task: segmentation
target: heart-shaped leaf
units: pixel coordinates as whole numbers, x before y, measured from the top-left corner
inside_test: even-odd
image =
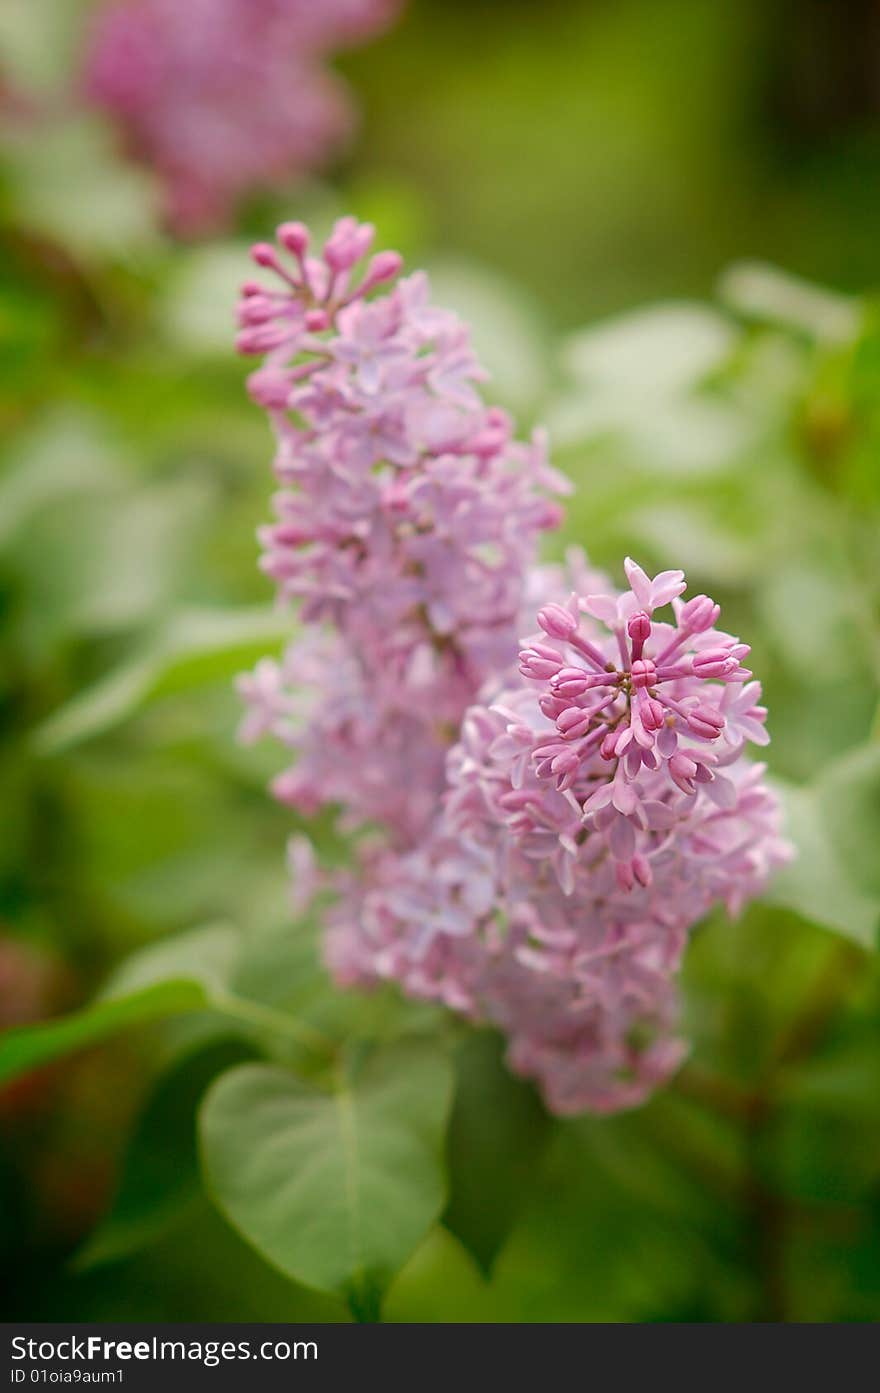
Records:
[[[769,901],[793,910],[807,920],[832,930],[868,948],[876,947],[880,914],[880,896],[854,875],[848,860],[841,855],[838,832],[832,835],[830,824],[833,816],[825,780],[803,788],[780,787],[785,812],[784,833],[795,845],[797,856],[773,876],[766,897]]]
[[[445,1187],[441,1161],[444,1129],[451,1095],[451,1067],[443,1054],[424,1045],[407,1044],[372,1056],[358,1071],[341,1072],[332,1091],[318,1091],[281,1067],[249,1065],[228,1072],[213,1085],[202,1106],[200,1127],[203,1162],[208,1188],[230,1222],[270,1263],[306,1286],[347,1295],[355,1309],[362,1309],[386,1287],[442,1209]]]

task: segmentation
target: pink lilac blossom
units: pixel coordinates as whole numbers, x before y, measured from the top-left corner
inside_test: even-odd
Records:
[[[692,927],[718,902],[735,914],[790,854],[779,834],[779,804],[762,782],[764,767],[742,758],[745,742],[767,743],[759,686],[742,666],[746,646],[714,627],[719,608],[702,595],[682,604],[683,573],[670,571],[652,581],[632,562],[626,562],[631,589],[619,597],[590,594],[543,606],[540,633],[522,650],[517,680],[504,680],[468,711],[447,762],[448,790],[432,842],[410,854],[367,867],[373,883],[367,895],[336,907],[328,936],[328,957],[339,979],[354,983],[392,977],[412,995],[435,999],[505,1030],[511,1067],[537,1080],[549,1106],[558,1113],[613,1110],[640,1102],[678,1067],[686,1048],[675,1032],[675,979]],[[673,623],[653,617],[672,600]]]
[[[720,608],[704,595],[685,601],[682,571],[650,576],[627,559],[628,590],[618,595],[576,554],[562,568],[535,565],[537,540],[559,517],[545,494],[560,487],[537,442],[516,444],[506,417],[483,404],[475,388],[482,376],[460,322],[430,305],[425,277],[414,276],[387,291],[400,259],[383,252],[353,282],[352,267],[370,251],[371,231],[347,219],[336,225],[320,260],[309,256],[307,231],[296,223],[279,229],[279,249],[259,244],[253,256],[280,281],[274,290],[245,286],[239,347],[265,357],[249,386],[274,423],[278,444],[278,522],[263,531],[264,566],[284,598],[298,597],[307,629],[277,664],[265,659],[240,685],[249,707],[242,730],[248,739],[269,732],[298,756],[275,783],[275,794],[305,814],[337,802],[348,827],[378,826],[356,844],[356,868],[338,879],[326,923],[325,955],[337,982],[364,988],[383,980],[505,1032],[511,1068],[536,1080],[549,1107],[559,1114],[633,1107],[672,1074],[687,1049],[677,1033],[676,977],[691,929],[717,903],[735,914],[790,852],[779,836],[779,808],[743,747],[767,742],[759,685],[744,666],[749,647],[717,628]],[[297,841],[290,855],[300,900],[321,880],[307,851]],[[535,624],[539,630],[520,646],[514,638]]]
[[[265,358],[250,380],[251,394],[268,412],[277,437],[275,522],[261,530],[263,566],[284,599],[299,599],[303,622],[317,628],[292,644],[279,666],[264,661],[241,685],[249,707],[244,736],[271,733],[297,752],[297,763],[274,784],[279,797],[307,814],[330,802],[343,805],[348,825],[376,821],[392,833],[397,845],[414,845],[434,815],[443,788],[445,752],[483,681],[515,660],[521,603],[539,533],[559,523],[559,508],[549,495],[566,487],[545,462],[542,438],[517,443],[506,414],[483,403],[475,387],[484,375],[471,350],[467,330],[454,315],[431,306],[426,277],[418,274],[387,288],[400,269],[400,258],[386,251],[371,258],[359,280],[351,273],[370,250],[373,229],[346,218],[337,223],[319,258],[309,256],[306,229],[291,223],[279,229],[280,251],[264,243],[254,248],[254,260],[277,275],[275,289],[246,284],[240,310],[239,349]],[[301,692],[311,696],[311,716],[303,710]],[[388,292],[368,302],[367,293],[380,287]]]
[[[86,95],[120,124],[132,154],[154,168],[164,185],[169,222],[181,235],[196,235],[223,226],[241,195],[321,166],[345,142],[354,120],[345,86],[325,67],[328,54],[377,34],[391,23],[400,8],[398,0],[180,0],[113,0],[99,9],[85,65]]]

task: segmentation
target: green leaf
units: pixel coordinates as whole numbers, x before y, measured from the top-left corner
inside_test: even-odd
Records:
[[[563,347],[563,363],[570,376],[583,386],[625,390],[630,398],[646,393],[656,398],[689,390],[723,365],[736,342],[737,330],[723,314],[697,303],[669,302],[625,313],[571,335]]]
[[[158,1238],[186,1213],[200,1191],[195,1125],[195,1111],[207,1086],[219,1072],[241,1062],[248,1052],[241,1043],[231,1041],[211,1046],[181,1060],[159,1079],[137,1123],[126,1152],[119,1187],[111,1209],[74,1259],[78,1271],[120,1258]]]
[[[235,1069],[214,1083],[202,1106],[200,1127],[203,1162],[209,1191],[232,1225],[271,1263],[296,1280],[320,1290],[347,1294],[353,1306],[367,1304],[371,1292],[382,1292],[438,1215],[443,1203],[442,1138],[451,1092],[451,1069],[446,1058],[435,1050],[412,1044],[372,1056],[355,1076],[340,1077],[332,1094],[316,1090],[281,1068],[257,1065]]]
[[[208,1009],[232,972],[239,944],[237,930],[227,925],[211,925],[151,944],[125,961],[108,981],[99,997],[85,1009],[60,1019],[12,1030],[0,1037],[0,1080],[17,1076],[61,1056],[98,1043],[123,1030],[168,1016]]]
[[[5,452],[3,473],[0,483],[0,546],[5,546],[20,533],[28,529],[35,515],[48,505],[59,502],[66,504],[79,495],[108,493],[119,481],[121,445],[111,438],[105,427],[91,415],[62,406],[41,419],[39,425],[15,436],[15,448]]]
[[[487,1273],[533,1187],[552,1124],[531,1087],[512,1076],[504,1064],[502,1040],[492,1032],[481,1032],[468,1036],[457,1057],[457,1086],[449,1133],[450,1201],[443,1220]]]
[[[719,312],[689,303],[667,303],[628,313],[573,334],[562,346],[562,364],[572,382],[549,408],[549,427],[554,439],[568,445],[601,442],[607,464],[610,451],[628,465],[659,476],[696,480],[731,468],[750,448],[755,425],[732,397],[704,387],[728,363],[740,332]]]
[[[249,935],[232,979],[232,988],[237,995],[283,1009],[292,1009],[300,1013],[321,1003],[328,994],[351,996],[351,993],[335,993],[322,963],[318,923],[305,919],[292,924],[284,921],[282,927]]]
[[[33,737],[34,747],[43,755],[55,755],[115,727],[153,699],[229,678],[264,654],[267,645],[291,636],[291,620],[258,606],[232,610],[188,610],[178,613],[149,641],[143,650],[132,655],[129,661],[74,698],[35,730]]]
[[[194,981],[170,980],[154,983],[124,997],[107,1000],[65,1018],[43,1024],[12,1029],[0,1036],[0,1082],[42,1066],[60,1056],[98,1043],[124,1029],[175,1014],[202,1009],[208,1004],[204,986]]]
[[[246,969],[256,946],[258,959],[262,936],[246,940],[233,925],[218,924],[207,926],[151,944],[122,964],[105,989],[105,995],[112,998],[123,997],[153,982],[175,979],[196,981],[203,988],[205,1007],[226,1018],[233,1030],[248,1037],[282,1039],[298,1048],[323,1056],[331,1045],[331,1039],[298,1016],[263,1003],[261,985]],[[299,982],[292,964],[287,977],[291,992]],[[306,971],[308,966],[300,956],[298,967],[300,972]]]
[[[820,816],[836,853],[861,893],[880,902],[880,743],[874,743],[844,756],[826,769],[818,782],[816,795]]]
[[[774,646],[794,673],[814,684],[827,672],[833,681],[837,674],[856,668],[864,646],[863,637],[851,615],[842,610],[839,598],[847,580],[832,558],[809,555],[795,562],[784,563],[765,576],[756,593],[762,619]]]
[[[796,846],[796,858],[774,875],[765,899],[793,910],[807,920],[824,926],[868,948],[877,946],[877,933],[880,922],[880,897],[869,894],[855,882],[841,856],[828,826],[830,808],[823,804],[822,780],[815,785],[803,788],[778,787],[783,800],[785,834]]]
[[[159,316],[169,344],[177,353],[182,350],[199,355],[215,355],[227,360],[230,352],[230,324],[241,281],[241,267],[248,256],[248,242],[223,241],[177,252],[158,307]]]
[[[111,129],[92,115],[67,115],[63,121],[50,121],[6,135],[5,150],[16,207],[23,221],[54,239],[62,229],[66,247],[85,258],[110,258],[130,262],[155,250],[159,243],[156,229],[158,208],[157,187],[153,177],[119,158]]]
[[[0,13],[0,47],[7,76],[12,79],[10,89],[49,94],[57,101],[59,91],[67,87],[80,39],[78,27],[84,19],[81,0],[42,0],[38,6],[27,0],[4,0]]]
[[[766,263],[745,261],[733,264],[722,274],[718,292],[724,303],[737,313],[747,318],[762,320],[821,341],[844,342],[852,338],[857,329],[859,314],[857,302],[851,298],[808,282]]]
[[[46,645],[76,636],[98,636],[135,631],[163,616],[181,587],[210,510],[214,490],[204,482],[183,478],[135,488],[125,483],[46,498],[36,516],[26,517],[11,539],[11,560],[29,596],[27,628]],[[19,489],[18,514],[23,510]]]
[[[124,1028],[153,1019],[196,1011],[214,1011],[228,1022],[226,1033],[284,1040],[288,1046],[323,1056],[331,1043],[328,1037],[294,1016],[238,994],[232,989],[241,958],[241,937],[236,929],[228,925],[211,925],[152,944],[123,963],[93,1005],[72,1016],[45,1024],[10,1031],[0,1038],[0,1080],[28,1071],[58,1056],[102,1040]]]
[[[540,399],[546,383],[549,351],[540,317],[535,307],[519,287],[485,265],[463,261],[445,260],[431,263],[429,270],[433,294],[437,303],[449,306],[466,317],[478,356],[491,375],[493,393],[516,404],[520,413]]]
[[[233,925],[218,924],[204,926],[148,945],[122,963],[109,980],[102,993],[102,999],[120,999],[156,984],[171,980],[186,980],[199,984],[203,989],[206,1000],[224,988],[230,979],[239,955],[240,935]]]

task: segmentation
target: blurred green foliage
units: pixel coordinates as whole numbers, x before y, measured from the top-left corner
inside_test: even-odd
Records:
[[[871,1320],[880,1317],[880,860],[880,303],[870,296],[880,238],[880,95],[867,74],[872,7],[700,0],[550,0],[537,11],[523,0],[415,0],[398,30],[345,62],[365,115],[355,151],[329,182],[258,199],[226,242],[175,246],[157,229],[150,178],[122,163],[110,133],[91,119],[6,135],[0,184],[0,423],[4,431],[0,485],[0,1011],[9,1026],[67,1013],[63,1022],[0,1041],[0,1067],[17,1076],[0,1094],[0,1229],[10,1317],[337,1320],[381,1314],[385,1320]],[[683,982],[694,1054],[676,1084],[633,1115],[559,1123],[503,1069],[498,1041],[386,995],[365,1000],[333,992],[320,969],[313,925],[292,925],[285,897],[284,845],[292,820],[265,796],[274,754],[237,748],[232,676],[287,633],[256,569],[255,527],[267,512],[269,441],[231,350],[231,310],[249,236],[294,213],[323,227],[342,209],[375,219],[382,239],[431,269],[437,295],[471,321],[498,400],[551,427],[556,462],[577,482],[564,535],[616,574],[627,550],[649,565],[681,565],[749,641],[770,709],[770,762],[801,857],[736,925],[717,915],[697,931]],[[368,1260],[355,1285],[318,1267],[299,1225],[242,1205],[242,1185],[272,1201],[221,1106],[241,1067],[277,1083],[279,1064],[319,1079],[310,1040],[345,1040],[339,1092],[366,1116],[365,1195],[397,1217],[364,1239]],[[14,3],[0,25],[10,80],[52,83],[68,52],[60,6]],[[416,1063],[417,1100],[386,1107],[372,1076],[402,1051]],[[331,1227],[346,1221],[329,1118],[326,1203],[305,1197]],[[446,1144],[447,1192],[435,1172],[453,1060],[456,1083]],[[300,1174],[297,1127],[284,1125],[290,1174]],[[203,1119],[208,1193],[201,1183],[195,1116]],[[417,1139],[393,1130],[423,1108]],[[395,1170],[420,1145],[432,1156]],[[341,855],[328,824],[317,835]]]

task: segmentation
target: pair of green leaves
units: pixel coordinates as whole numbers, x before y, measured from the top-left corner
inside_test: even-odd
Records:
[[[451,1066],[443,1050],[422,1038],[406,1038],[367,1052],[360,1062],[344,1056],[311,1025],[278,1007],[274,979],[310,970],[287,951],[271,973],[272,944],[245,954],[237,931],[220,924],[161,943],[130,960],[94,1005],[66,1020],[8,1032],[0,1042],[0,1080],[46,1063],[66,1052],[98,1043],[119,1030],[167,1017],[197,1013],[214,1024],[214,1051],[181,1063],[160,1083],[136,1134],[117,1206],[85,1254],[87,1261],[113,1258],[150,1235],[197,1189],[199,1165],[211,1195],[228,1220],[272,1265],[302,1284],[348,1296],[356,1309],[366,1313],[442,1210],[445,1192],[442,1151],[451,1093]],[[829,766],[811,787],[786,791],[788,834],[796,841],[799,857],[773,884],[772,898],[866,946],[874,943],[880,911],[880,874],[876,857],[880,819],[880,747],[869,746]],[[532,1094],[504,1073],[492,1036],[476,1036],[464,1048],[450,1142],[453,1193],[445,1221],[488,1269],[538,1161],[547,1123]],[[282,1039],[299,1063],[312,1058],[314,1083],[276,1062],[230,1063],[229,1035],[275,1050]],[[156,1165],[157,1150],[176,1116],[190,1118],[198,1103],[198,1149],[191,1125],[177,1126],[163,1164]],[[472,1177],[490,1172],[500,1180],[490,1195]],[[216,1045],[218,1027],[227,1046]]]

